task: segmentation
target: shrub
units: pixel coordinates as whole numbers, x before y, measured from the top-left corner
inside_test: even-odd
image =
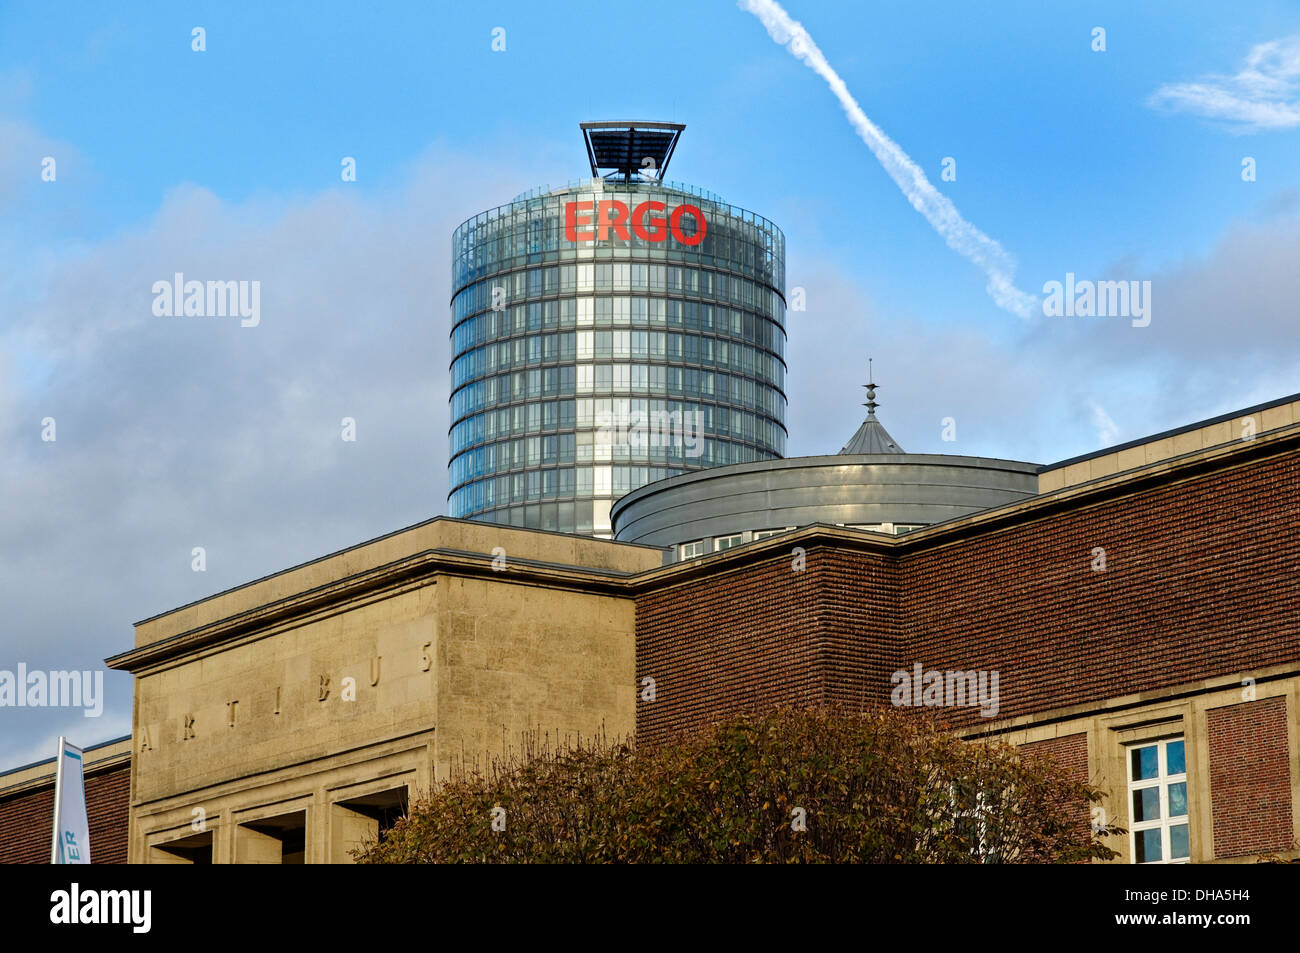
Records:
[[[1097,788],[1071,778],[1060,765],[1000,743],[964,740],[911,713],[888,708],[856,712],[827,708],[791,709],[734,718],[648,750],[600,740],[551,749],[549,745],[494,763],[486,773],[464,770],[413,805],[407,817],[357,856],[366,863],[593,863],[616,862],[725,863],[756,862],[901,863],[1073,862],[1116,857],[1101,839],[1124,831],[1112,825],[1093,834],[1088,807],[1102,796]]]

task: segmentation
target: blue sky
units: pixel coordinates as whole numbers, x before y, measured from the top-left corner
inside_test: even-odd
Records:
[[[998,322],[978,293],[979,273],[949,260],[854,135],[834,100],[810,73],[767,38],[756,20],[729,3],[665,4],[650,18],[638,8],[595,3],[327,5],[134,4],[129,11],[82,3],[72,22],[38,3],[9,3],[0,12],[0,108],[75,151],[66,167],[78,203],[67,217],[47,218],[44,196],[15,227],[53,241],[94,240],[150,220],[170,188],[194,182],[226,201],[307,195],[336,185],[339,155],[358,157],[360,193],[392,186],[431,142],[515,162],[521,188],[583,172],[574,125],[587,117],[669,117],[689,124],[673,173],[769,215],[785,226],[794,254],[831,258],[858,275],[881,306],[923,322]],[[1237,136],[1194,118],[1157,114],[1145,102],[1161,84],[1236,69],[1251,45],[1300,31],[1300,12],[1292,3],[1252,4],[1249,11],[1208,3],[1048,5],[1028,2],[993,5],[804,3],[792,8],[870,115],[936,181],[942,156],[957,158],[958,179],[941,187],[971,221],[1018,257],[1022,279],[1104,269],[1120,260],[1150,270],[1211,249],[1224,230],[1268,197],[1300,187],[1295,133]],[[1256,156],[1262,178],[1250,188],[1237,175],[1242,154]],[[465,185],[463,212],[505,200]],[[205,53],[189,49],[195,24],[208,31]],[[1108,30],[1105,53],[1090,49],[1093,26]],[[494,26],[506,29],[506,52],[489,48]]]
[[[0,662],[89,667],[130,644],[132,621],[445,510],[447,236],[457,222],[533,186],[578,178],[587,171],[577,124],[584,119],[672,119],[688,125],[668,176],[712,190],[779,223],[788,238],[788,285],[807,288],[808,312],[790,314],[790,453],[835,452],[858,424],[865,357],[874,355],[884,422],[907,450],[980,454],[1048,462],[1297,391],[1300,165],[1300,8],[1293,3],[787,3],[866,113],[973,225],[1017,258],[1016,285],[1033,295],[1065,274],[1153,281],[1152,326],[1016,317],[994,304],[980,268],[947,246],[884,172],[823,81],[734,3],[443,3],[49,4],[8,1],[0,7],[0,424],[9,506],[0,516],[0,598],[10,611]],[[257,331],[161,324],[147,312],[151,280],[207,269],[264,281],[268,317]],[[38,751],[71,723],[52,712],[0,713],[0,767]],[[102,737],[130,727],[129,681],[113,674]],[[349,412],[367,435],[348,457],[330,431]],[[206,574],[191,573],[188,553],[201,540],[213,555]],[[1275,51],[1264,74],[1238,75],[1259,49]],[[58,445],[40,444],[38,420],[59,417]],[[358,181],[340,182],[341,157],[357,158]],[[957,417],[959,441],[942,442],[940,420]],[[40,180],[42,157],[57,158],[57,181]],[[942,157],[957,159],[957,181],[940,180]],[[1244,156],[1256,160],[1257,181],[1241,181]],[[191,50],[193,27],[206,30],[206,51]],[[1093,51],[1092,28],[1106,29],[1106,51]],[[505,28],[506,51],[492,51],[493,28]],[[1283,117],[1261,126],[1253,106]]]
[[[0,49],[6,110],[80,152],[95,197],[74,234],[91,238],[147,220],[173,185],[192,181],[235,203],[259,194],[295,195],[337,182],[337,154],[358,156],[360,190],[381,189],[434,139],[471,151],[497,151],[510,141],[524,183],[582,172],[573,125],[590,116],[671,117],[690,125],[675,171],[751,207],[780,212],[808,240],[858,258],[872,237],[901,252],[875,259],[926,269],[926,238],[855,138],[830,95],[732,3],[665,5],[650,22],[636,6],[598,4],[382,4],[375,8],[310,4],[134,4],[129,11],[76,3],[77,18],[52,17],[45,4],[9,3],[0,14]],[[966,215],[1020,256],[1024,273],[1059,270],[1060,259],[1094,267],[1134,254],[1157,263],[1205,249],[1260,191],[1294,189],[1300,175],[1290,134],[1240,140],[1184,118],[1155,118],[1144,102],[1161,83],[1235,69],[1249,46],[1300,29],[1295,4],[1252,4],[1250,10],[1203,4],[1001,4],[984,11],[967,4],[809,4],[792,8],[876,122],[934,175],[942,156],[958,157],[959,180],[944,187]],[[1261,162],[1266,186],[1244,196],[1236,170],[1245,143]],[[1106,53],[1089,48],[1092,26],[1109,31]],[[492,26],[506,28],[507,52],[490,52]],[[207,29],[208,51],[191,52],[190,29]],[[497,198],[466,192],[465,212]],[[906,300],[918,300],[919,282],[906,282]],[[961,307],[961,298],[944,295],[940,308]]]
[[[75,18],[54,17],[44,3],[8,3],[0,12],[0,57],[5,111],[77,150],[89,200],[60,238],[93,238],[149,220],[169,188],[191,181],[234,203],[259,195],[299,195],[335,185],[339,154],[359,158],[359,191],[390,185],[426,146],[440,139],[468,152],[510,149],[525,184],[582,172],[574,125],[587,117],[670,117],[689,124],[674,172],[778,218],[804,247],[858,261],[869,251],[894,306],[974,318],[959,287],[918,279],[933,267],[928,236],[854,136],[833,99],[745,13],[729,3],[665,4],[650,18],[636,8],[595,3],[450,5],[442,4],[133,4],[129,11],[82,3]],[[1247,10],[1208,3],[1024,4],[804,4],[792,7],[872,118],[935,178],[943,155],[958,158],[958,181],[943,186],[966,216],[1018,255],[1024,276],[1104,265],[1131,256],[1153,266],[1209,249],[1224,228],[1268,192],[1300,185],[1294,134],[1240,138],[1185,117],[1156,116],[1144,101],[1163,83],[1236,68],[1251,45],[1300,30],[1300,12],[1290,3],[1255,3]],[[1258,158],[1264,181],[1244,190],[1236,172],[1245,147]],[[467,182],[465,213],[502,197],[476,194]],[[190,51],[190,29],[207,29],[207,52]],[[1107,52],[1089,48],[1093,26],[1107,28]],[[505,54],[489,49],[493,26],[507,29]]]

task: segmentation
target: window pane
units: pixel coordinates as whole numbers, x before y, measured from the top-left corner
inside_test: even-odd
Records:
[[[1169,813],[1171,817],[1187,816],[1186,782],[1179,782],[1169,785]]]
[[[1183,740],[1167,743],[1167,774],[1173,775],[1185,773],[1185,750]]]
[[[1133,749],[1132,753],[1132,780],[1156,779],[1158,771],[1158,748],[1154,746]]]
[[[1184,824],[1170,827],[1170,859],[1176,859],[1189,858],[1188,825]]]
[[[1136,854],[1135,863],[1143,863],[1157,862],[1162,859],[1161,846],[1161,833],[1159,829],[1136,832],[1134,841]]]
[[[1139,790],[1133,792],[1133,822],[1156,820],[1160,818],[1159,797],[1159,787],[1152,787]]]

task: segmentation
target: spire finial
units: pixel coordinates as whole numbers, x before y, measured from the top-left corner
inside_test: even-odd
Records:
[[[875,398],[875,386],[872,368],[872,359],[869,358],[868,363],[869,366],[868,383],[864,385],[867,393],[867,400],[863,405],[867,407],[869,417],[875,417],[875,408],[879,405]]]

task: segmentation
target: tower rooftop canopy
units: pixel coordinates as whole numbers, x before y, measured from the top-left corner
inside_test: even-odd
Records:
[[[653,178],[659,179],[663,177],[684,125],[664,122],[593,121],[580,123],[586,143],[592,175],[630,180],[634,172],[650,173]]]

